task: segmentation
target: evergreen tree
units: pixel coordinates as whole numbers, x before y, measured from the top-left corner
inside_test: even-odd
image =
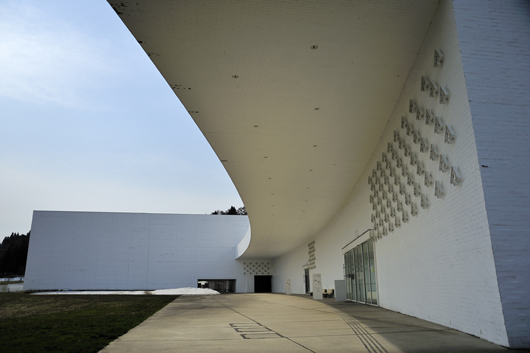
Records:
[[[225,214],[228,215],[238,215],[237,210],[234,206],[231,206],[226,212]]]
[[[0,277],[9,277],[24,276],[25,272],[30,235],[30,231],[27,235],[17,233],[13,233],[8,237],[5,238],[0,245]]]
[[[227,210],[226,211],[218,210],[214,211],[210,214],[215,215],[247,215],[247,213],[245,207],[245,206],[240,207],[236,209],[234,206],[232,206]]]

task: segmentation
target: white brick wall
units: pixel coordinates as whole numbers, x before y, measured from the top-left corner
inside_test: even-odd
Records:
[[[315,236],[317,257],[315,273],[322,273],[323,287],[333,286],[333,280],[342,278],[343,261],[341,248],[364,231],[373,227],[370,217],[373,212],[369,199],[372,192],[366,181],[387,149],[387,142],[393,142],[394,130],[398,131],[425,165],[425,169],[433,174],[434,181],[442,181],[446,195],[439,200],[434,194],[434,186],[425,187],[423,175],[419,177],[401,148],[398,153],[421,186],[421,191],[427,195],[430,204],[427,210],[420,207],[420,198],[413,195],[413,186],[405,186],[418,207],[419,216],[412,216],[410,206],[405,206],[403,194],[398,196],[408,213],[410,220],[377,241],[375,245],[380,306],[451,327],[503,345],[508,345],[507,337],[497,280],[474,134],[452,5],[450,1],[442,1],[438,9],[386,129],[362,177],[342,207],[328,224]],[[406,116],[421,135],[437,145],[440,153],[448,155],[450,164],[458,166],[463,178],[462,186],[450,185],[450,173],[439,172],[439,161],[432,161],[427,153],[420,152],[419,147],[400,125],[402,116]],[[408,112],[410,98],[423,107],[431,109],[456,131],[456,142],[451,144],[444,143],[444,134],[435,134],[433,125],[427,125]],[[274,260],[275,276],[302,278],[302,265],[307,258],[306,243],[298,249]],[[446,106],[419,89],[422,75],[448,89],[450,96],[449,102]],[[443,67],[433,68],[435,48],[444,53]],[[274,281],[273,291],[283,291],[282,280]],[[391,164],[400,173],[401,169],[396,167],[396,160]],[[293,285],[293,292],[302,287]],[[401,181],[406,183],[406,178],[400,177]],[[393,201],[391,206],[395,208],[397,203]]]
[[[530,160],[529,156],[530,146],[530,2],[522,0],[516,1],[486,1],[454,0],[456,21],[477,147],[498,280],[503,310],[510,343],[510,347],[530,347]]]
[[[245,265],[251,262],[263,262],[270,265],[270,261],[257,259],[241,261],[235,261],[235,247],[249,229],[248,218],[243,216],[228,216],[118,213],[34,211],[24,290],[66,289],[157,289],[187,287],[196,287],[198,279],[236,279],[237,292],[253,291],[254,273],[245,273]]]

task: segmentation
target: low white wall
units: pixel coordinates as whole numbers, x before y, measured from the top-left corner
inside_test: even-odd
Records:
[[[5,292],[20,292],[24,290],[24,284],[22,283],[2,284],[2,282],[0,279],[0,293]]]
[[[397,205],[401,201],[410,220],[389,232],[389,223],[396,224],[394,217],[382,223],[388,233],[375,241],[375,249],[379,302],[381,306],[463,331],[502,345],[508,345],[496,274],[474,134],[452,4],[442,0],[385,131],[363,175],[340,210],[314,238],[316,253],[316,267],[312,272],[322,274],[323,287],[332,287],[334,280],[343,278],[343,258],[341,249],[367,229],[376,228],[370,219],[376,212],[369,200],[374,194],[367,182],[374,170],[380,175],[377,165],[378,161],[388,177],[390,169],[383,162],[382,153],[386,153],[400,181],[418,209],[418,216],[411,216],[411,205],[406,205],[405,196],[400,194],[387,207],[385,198],[377,208],[381,220],[384,213],[393,209],[401,221],[403,212],[396,211]],[[274,291],[281,291],[285,279],[291,278],[293,292],[301,294],[299,279],[303,274],[302,265],[308,261],[307,244],[273,261],[275,272]],[[431,109],[436,116],[441,116],[445,124],[452,125],[457,135],[455,144],[444,142],[444,134],[434,133],[434,124],[425,124],[425,118],[417,121],[415,113],[409,113],[409,100],[414,99],[420,108]],[[433,182],[440,181],[446,194],[441,198],[435,197],[435,187],[426,185],[424,175],[417,174],[417,168],[393,139],[396,130],[433,177]],[[450,172],[439,171],[439,160],[430,160],[430,144],[436,144],[440,154],[448,155],[450,166],[457,166],[463,178],[463,183],[458,186],[450,185]],[[414,185],[407,185],[407,178],[401,175],[402,170],[388,152],[389,141],[428,200],[428,208],[421,208],[421,198],[414,195]],[[430,97],[429,92],[419,90],[422,75],[449,91],[449,104],[439,104],[439,97]],[[402,115],[422,137],[428,138],[429,152],[420,152],[420,147],[400,124]],[[444,56],[443,66],[434,67],[434,49],[440,50]],[[386,193],[391,194],[382,179],[375,189],[382,183]],[[394,183],[395,177],[390,176],[390,184]]]
[[[117,289],[137,289],[141,290],[186,287],[197,287],[197,279],[235,279],[237,292],[254,291],[253,282],[255,274],[269,274],[270,262],[260,259],[241,261],[235,261],[235,248],[250,228],[247,216],[152,214],[34,211],[32,227],[32,236],[30,242],[24,290],[82,289],[94,290]],[[251,266],[256,271],[247,271]]]

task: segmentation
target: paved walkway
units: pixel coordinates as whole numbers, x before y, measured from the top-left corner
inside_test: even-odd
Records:
[[[413,352],[506,352],[504,348],[445,327],[380,308],[352,303],[337,303],[332,299],[316,301],[304,296],[291,296],[279,294],[233,294],[208,296],[181,296],[141,324],[103,349],[103,353],[168,352],[286,352],[294,353],[323,352],[357,352],[380,353]]]

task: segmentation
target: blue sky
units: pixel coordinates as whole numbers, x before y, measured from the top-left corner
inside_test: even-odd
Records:
[[[237,192],[221,163],[182,105],[136,41],[105,0],[82,1],[0,0],[0,239],[14,232],[25,233],[31,228],[32,210],[192,213],[202,214],[243,204]]]

